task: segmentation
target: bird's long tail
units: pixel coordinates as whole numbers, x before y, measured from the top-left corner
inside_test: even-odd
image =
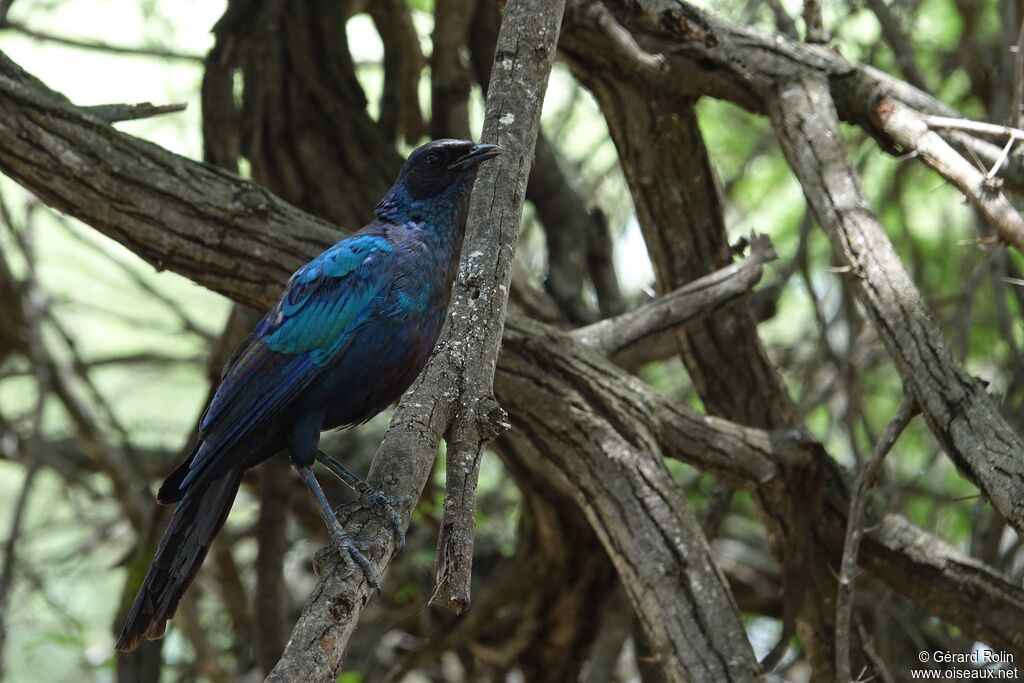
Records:
[[[136,648],[144,636],[151,640],[160,638],[164,634],[167,620],[173,616],[182,596],[195,577],[204,560],[212,541],[223,526],[239,487],[244,470],[231,470],[218,477],[200,490],[190,491],[178,504],[161,541],[152,565],[147,574],[122,629],[116,647],[119,651],[130,651]]]

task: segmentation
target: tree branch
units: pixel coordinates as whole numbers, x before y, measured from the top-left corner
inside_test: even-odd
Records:
[[[863,467],[857,477],[851,497],[844,548],[840,567],[839,586],[836,603],[836,627],[835,631],[837,660],[836,669],[838,681],[852,680],[850,652],[850,628],[853,605],[854,584],[856,579],[857,558],[864,533],[862,525],[869,492],[880,472],[883,461],[911,420],[917,413],[917,408],[912,398],[905,396],[896,413],[887,426],[883,435],[876,445],[871,458]]]
[[[497,434],[505,417],[490,393],[494,367],[501,336],[519,221],[543,97],[554,55],[563,6],[561,2],[509,2],[499,39],[486,108],[483,138],[501,144],[503,155],[482,169],[469,209],[468,230],[446,329],[429,365],[403,399],[371,468],[369,481],[387,494],[417,497],[424,487],[441,436],[447,432],[449,466],[444,526],[439,543],[439,561],[449,603],[464,606],[472,541],[472,516],[478,467],[483,443]],[[325,679],[337,675],[346,645],[370,590],[362,575],[347,575],[337,562],[325,571],[298,621],[283,656],[268,680]],[[388,564],[395,547],[389,529],[369,513],[357,513],[348,526],[358,539],[376,539],[383,551],[375,560],[379,570]],[[403,510],[403,523],[408,524],[410,510]]]
[[[887,97],[875,106],[876,121],[880,129],[884,131],[905,150],[916,152],[918,157],[938,173],[956,186],[978,210],[1005,241],[1024,251],[1024,219],[986,174],[980,171],[958,153],[937,133],[929,129],[928,119],[895,100]],[[1004,159],[1000,157],[995,163],[1001,167]],[[992,173],[999,172],[994,167]]]
[[[129,227],[137,220],[147,226],[146,234],[127,241],[168,267],[189,272],[209,287],[233,296],[245,291],[252,302],[265,304],[276,294],[290,270],[336,236],[332,227],[293,209],[295,221],[282,220],[277,203],[265,216],[256,211],[238,220],[238,229],[265,234],[265,240],[255,239],[256,249],[238,249],[226,255],[225,275],[215,279],[196,267],[196,251],[175,251],[183,237],[168,238],[161,229],[167,219],[179,230],[196,230],[211,237],[196,241],[199,249],[216,250],[217,238],[236,228],[209,228],[223,225],[225,211],[235,212],[233,193],[253,190],[252,186],[227,174],[215,173],[165,152],[155,174],[159,178],[165,165],[171,175],[147,190],[149,212],[132,203],[135,186],[106,185],[112,193],[108,219]],[[926,606],[933,613],[987,643],[1020,649],[1021,600],[1014,586],[903,521],[893,525],[887,517],[885,526],[868,533],[861,554],[862,562],[896,588]],[[406,400],[395,424],[399,426],[385,443],[393,457],[380,460],[370,477],[376,482],[394,483],[388,492],[416,494],[429,473],[429,458],[405,457],[410,453],[433,453],[449,419],[449,405],[433,403],[432,387],[420,381]],[[53,116],[67,135],[63,145],[43,147],[56,153],[56,162],[47,157],[49,178],[43,173],[27,177],[48,197],[47,182],[70,187],[72,180],[58,162],[62,153],[91,160],[102,176],[112,173],[99,157],[110,152],[113,165],[131,158],[135,144],[145,150],[144,159],[154,153],[147,144],[119,134],[57,98],[57,105],[48,100],[44,112],[53,104],[60,115]],[[326,574],[308,609],[327,617],[320,624],[332,624],[337,617],[346,623],[343,628],[304,632],[307,644],[320,647],[319,634],[325,635],[322,663],[310,663],[321,671],[334,670],[366,593],[360,592],[359,577],[333,577]],[[11,87],[39,88],[0,57],[0,169],[24,163],[10,152],[18,137],[11,126],[30,132],[28,140],[41,139],[52,144],[47,128],[30,119],[23,101],[10,97]],[[191,223],[182,222],[177,207],[183,193],[195,191],[175,179],[181,177],[211,180],[231,201],[223,207],[211,201],[197,205]],[[846,509],[841,493],[841,479],[829,469],[824,477],[825,503],[821,531],[838,530],[831,547],[840,549]],[[309,225],[318,226],[323,242],[308,238],[292,248],[295,264],[283,263],[292,257],[286,248],[282,259],[269,247],[305,234]],[[389,532],[371,518],[357,518],[364,537],[389,538]],[[922,577],[942,582],[942,592],[934,591]],[[232,273],[250,273],[249,281],[233,279]],[[169,211],[163,211],[164,191]],[[79,191],[92,192],[87,184]],[[65,200],[74,208],[73,197]]]
[[[136,120],[153,117],[169,113],[175,113],[183,111],[187,108],[187,103],[175,103],[164,105],[155,105],[149,102],[142,102],[133,104],[119,103],[87,106],[82,109],[99,118],[112,123],[131,120]]]
[[[693,512],[662,458],[658,435],[662,427],[649,409],[658,403],[650,389],[621,370],[613,370],[592,351],[581,349],[566,335],[521,318],[508,321],[496,386],[499,399],[514,412],[516,433],[530,446],[524,449],[530,466],[552,474],[549,479],[565,488],[583,510],[615,566],[651,643],[660,667],[669,681],[759,681],[760,673],[734,601]],[[764,460],[766,442],[746,441],[741,435],[760,431],[726,424],[718,433],[729,441],[688,440],[686,436],[712,436],[693,411],[681,410],[675,423],[687,432],[671,439],[674,447],[703,458],[709,451],[749,468]]]
[[[122,244],[161,270],[173,253],[176,271],[200,284],[258,308],[266,308],[279,295],[281,284],[314,253],[337,241],[338,229],[289,205],[262,188],[212,166],[186,160],[159,147],[115,130],[106,122],[82,111],[29,75],[0,52],[0,169],[49,205],[79,219]]]
[[[561,0],[537,2],[530,0],[507,5],[498,37],[488,90],[482,139],[498,141],[504,151],[496,164],[481,171],[469,209],[464,252],[448,325],[448,339],[461,341],[463,348],[452,353],[452,370],[459,376],[460,392],[451,424],[445,436],[447,445],[447,472],[444,514],[438,544],[438,588],[433,599],[460,612],[469,605],[475,506],[475,492],[483,446],[507,427],[507,417],[492,395],[494,368],[501,343],[515,246],[539,127],[541,108],[555,52],[564,6]]]
[[[761,279],[764,264],[777,258],[769,238],[756,234],[751,241],[751,254],[743,260],[724,267],[707,276],[698,279],[666,295],[629,312],[575,330],[573,334],[579,341],[598,350],[604,355],[612,357],[621,364],[632,367],[640,364],[629,359],[633,356],[643,357],[643,350],[637,347],[649,345],[651,336],[674,335],[678,326],[699,315],[707,313],[722,304],[746,293]]]
[[[568,336],[528,320],[510,319],[507,328],[519,335],[528,331],[539,339],[507,344],[498,364],[497,395],[509,408],[519,429],[525,413],[545,420],[550,411],[536,409],[537,404],[552,405],[544,396],[551,386],[536,387],[537,394],[506,386],[506,380],[517,367],[557,367],[559,379],[589,401],[601,400],[603,415],[620,415],[620,425],[644,425],[655,437],[660,453],[721,477],[726,483],[753,491],[774,489],[804,463],[822,460],[820,448],[795,430],[766,431],[742,426],[677,405],[623,370],[588,353],[565,347]],[[955,549],[937,537],[918,528],[899,515],[887,514],[879,520],[868,504],[863,513],[864,535],[858,562],[932,614],[992,646],[1024,655],[1024,633],[1017,620],[1024,619],[1024,589],[983,564]],[[838,567],[844,546],[850,506],[843,476],[836,468],[823,468],[820,485],[823,502],[814,523],[814,538]],[[572,416],[583,415],[583,411],[572,410]]]
[[[185,54],[160,48],[138,47],[115,45],[100,41],[96,41],[59,35],[44,31],[33,29],[21,23],[8,19],[0,12],[0,29],[10,30],[35,40],[63,45],[76,48],[107,53],[138,56],[167,60],[177,60],[198,63],[203,63],[203,58],[198,55]]]
[[[785,154],[800,181],[815,216],[832,239],[836,249],[850,265],[861,298],[909,390],[917,402],[931,430],[958,468],[972,480],[1014,528],[1024,533],[1024,464],[1018,455],[1024,451],[1024,441],[1013,431],[985,391],[984,385],[957,364],[863,192],[842,141],[838,120],[825,79],[817,74],[807,74],[782,85],[768,103],[775,128]]]

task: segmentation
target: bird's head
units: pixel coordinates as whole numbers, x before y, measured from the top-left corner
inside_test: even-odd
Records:
[[[479,165],[500,154],[500,147],[492,144],[476,144],[470,141],[454,139],[440,139],[424,144],[411,153],[404,164],[394,185],[378,206],[378,214],[396,219],[417,218],[420,213],[434,213],[433,209],[442,210],[449,208],[457,211],[468,194]]]

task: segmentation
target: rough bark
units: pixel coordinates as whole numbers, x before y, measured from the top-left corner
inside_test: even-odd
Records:
[[[599,56],[581,48],[572,52],[576,75],[595,93],[619,152],[661,291],[666,291],[703,275],[731,259],[718,188],[689,98],[669,100],[622,77],[629,72],[629,64],[614,71],[602,67]],[[708,412],[745,424],[770,429],[792,427],[793,409],[785,387],[760,342],[748,296],[743,296],[729,306],[689,323],[676,335],[680,355]],[[822,505],[820,467],[835,466],[826,458],[805,460],[787,472],[783,481],[757,491],[757,497],[783,572],[787,624],[795,622],[816,673],[828,679],[833,660],[831,629],[835,583],[829,563],[830,551],[814,540],[811,525]]]
[[[774,82],[797,73],[812,72],[826,77],[841,120],[861,126],[876,138],[887,152],[896,148],[893,140],[872,123],[875,102],[887,95],[920,113],[963,118],[954,108],[907,83],[867,65],[852,63],[827,46],[804,43],[764,33],[721,19],[690,4],[668,0],[610,0],[599,4],[594,0],[576,0],[568,5],[567,26],[560,47],[570,59],[581,50],[591,55],[591,63],[614,72],[635,85],[660,94],[694,98],[707,95],[732,102],[753,113],[767,113],[764,91]],[[652,70],[637,62],[637,51],[609,50],[605,32],[600,29],[592,8],[602,3],[629,31],[640,56],[661,55],[668,68]],[[990,168],[1000,153],[1000,147],[951,131],[946,139],[960,149],[968,149]],[[1024,159],[1011,157],[996,174],[1017,192],[1024,190]]]
[[[429,365],[402,401],[372,467],[368,481],[390,494],[419,497],[442,434],[448,441],[448,491],[443,532],[439,540],[439,573],[451,579],[449,601],[467,601],[476,477],[483,443],[496,435],[504,418],[490,391],[511,278],[511,265],[544,92],[554,55],[563,8],[562,2],[524,2],[511,3],[506,11],[506,30],[500,32],[485,115],[484,140],[501,144],[504,153],[481,171],[469,209],[468,230],[446,329]],[[336,563],[322,575],[270,680],[318,679],[335,676],[341,664],[343,651],[370,591],[363,576],[344,576]],[[382,550],[376,565],[385,567],[394,550],[394,540],[379,521],[357,515],[349,524],[353,531],[368,523],[377,526],[373,532],[356,531],[356,538],[376,538]],[[402,520],[408,525],[408,509]]]
[[[109,124],[80,110],[30,76],[0,52],[0,168],[49,205],[79,219],[121,243],[159,269],[166,268],[168,255],[174,254],[175,270],[200,284],[257,307],[264,307],[276,298],[281,284],[310,256],[338,239],[335,227],[293,207],[262,188],[215,167],[183,159],[159,147],[115,130]]]
[[[837,116],[826,82],[819,74],[809,74],[781,83],[768,105],[784,152],[803,187],[812,211],[850,267],[861,299],[935,437],[960,470],[983,490],[987,498],[1014,528],[1024,532],[1024,464],[1018,455],[1024,451],[1024,442],[1007,423],[978,379],[971,376],[957,363],[860,186],[857,175],[843,144]]]
[[[663,426],[650,423],[644,401],[622,401],[606,384],[611,378],[596,367],[592,354],[573,347],[562,334],[545,334],[522,319],[508,324],[499,370],[498,397],[503,403],[515,408],[517,433],[534,451],[529,457],[564,486],[587,516],[619,573],[668,681],[703,681],[760,680],[760,673],[726,582],[711,558],[710,549],[682,491],[659,456],[657,433]],[[618,373],[612,382],[638,383]],[[576,380],[574,386],[563,379],[568,375]],[[681,437],[673,443],[687,444]]]

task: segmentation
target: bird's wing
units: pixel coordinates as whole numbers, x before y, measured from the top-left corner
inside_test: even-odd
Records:
[[[380,277],[379,261],[392,252],[391,244],[380,235],[358,235],[342,241],[296,272],[279,300],[259,323],[231,360],[200,425],[202,444],[189,465],[189,471],[181,486],[182,491],[209,470],[219,455],[228,451],[245,436],[265,424],[293,402],[340,356],[358,328],[373,313],[372,301],[387,288],[386,278]]]

